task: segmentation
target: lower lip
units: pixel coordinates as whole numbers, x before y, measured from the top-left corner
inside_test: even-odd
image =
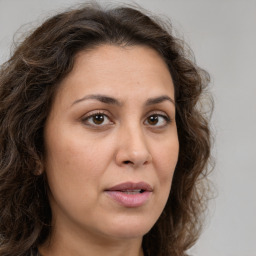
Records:
[[[146,191],[142,192],[144,193],[129,194],[119,191],[106,191],[106,192],[110,197],[123,206],[131,208],[143,206],[148,200],[152,192]]]

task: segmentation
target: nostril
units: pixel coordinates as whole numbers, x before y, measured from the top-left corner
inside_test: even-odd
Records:
[[[128,160],[126,161],[122,162],[125,164],[131,164],[132,162]]]

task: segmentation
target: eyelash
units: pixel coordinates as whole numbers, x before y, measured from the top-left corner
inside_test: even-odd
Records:
[[[154,116],[158,118],[159,121],[159,117],[164,119],[165,124],[163,125],[158,126],[152,125],[152,127],[161,129],[162,128],[163,128],[172,122],[172,120],[168,115],[157,112],[153,112],[153,114],[151,111],[150,115],[148,115],[145,122],[148,121],[149,118]],[[150,123],[149,126],[151,126]]]
[[[113,123],[109,117],[108,114],[107,114],[103,111],[95,111],[97,112],[92,112],[87,115],[86,116],[82,118],[82,122],[87,125],[97,128],[99,128],[101,126],[107,126],[105,125],[98,124],[100,125],[98,125],[94,123],[95,124],[91,123],[90,125],[89,120],[97,116],[104,116],[104,120],[106,118],[111,121],[112,125]]]
[[[114,123],[108,115],[103,111],[95,111],[97,112],[92,112],[82,118],[82,122],[86,125],[96,128],[101,128],[114,124]],[[157,112],[151,112],[150,115],[149,114],[144,122],[148,122],[149,118],[154,116],[158,118],[159,120],[159,117],[164,119],[165,123],[164,125],[159,125],[161,126],[146,124],[149,126],[153,128],[157,128],[159,129],[163,128],[172,122],[172,120],[168,115]],[[108,119],[110,123],[108,124],[95,124],[93,120],[92,123],[89,123],[89,120],[97,116],[104,116],[103,122],[104,122],[106,117]]]

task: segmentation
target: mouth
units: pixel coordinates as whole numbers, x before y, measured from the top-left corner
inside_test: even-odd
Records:
[[[119,205],[130,208],[138,207],[142,206],[147,203],[153,191],[153,189],[148,183],[142,182],[135,183],[131,182],[127,182],[125,183],[119,184],[110,188],[106,190],[105,191],[109,197],[119,204]]]
[[[141,189],[137,190],[125,190],[119,191],[127,194],[135,194],[142,193],[145,191]]]
[[[142,193],[146,191],[151,192],[153,191],[153,189],[148,183],[144,182],[132,183],[134,182],[126,182],[114,186],[106,190],[109,191],[113,191],[128,192]]]

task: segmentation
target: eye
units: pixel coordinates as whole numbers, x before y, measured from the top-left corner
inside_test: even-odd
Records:
[[[92,113],[88,115],[85,116],[82,120],[83,123],[90,126],[104,126],[113,124],[113,123],[110,119],[105,113],[98,112],[96,113]]]
[[[167,124],[171,122],[171,120],[167,115],[159,114],[155,114],[148,116],[146,120],[145,119],[145,124],[151,126],[159,127],[163,127],[167,125]]]

